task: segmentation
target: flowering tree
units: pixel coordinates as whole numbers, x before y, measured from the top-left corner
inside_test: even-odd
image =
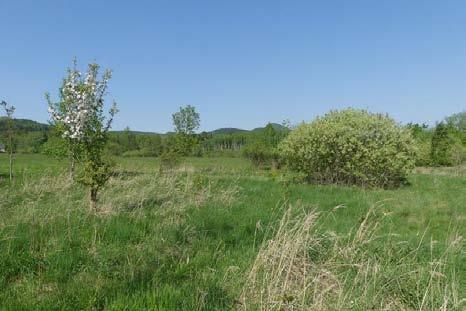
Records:
[[[84,121],[86,116],[84,112],[86,108],[82,92],[84,88],[84,84],[82,81],[81,74],[76,68],[77,63],[75,58],[73,61],[73,68],[68,68],[68,75],[64,78],[59,91],[60,98],[59,102],[52,102],[49,92],[45,94],[46,99],[49,107],[48,111],[55,126],[56,131],[65,139],[68,150],[70,178],[74,178],[75,165],[79,155]]]
[[[4,100],[0,104],[4,109],[6,114],[7,120],[7,128],[6,139],[8,143],[7,144],[7,148],[9,155],[9,177],[10,181],[12,180],[13,162],[13,134],[14,136],[13,129],[14,126],[13,121],[13,116],[15,109],[15,107],[7,104]]]
[[[79,182],[89,187],[91,209],[95,209],[98,191],[104,186],[110,175],[111,164],[104,158],[103,153],[108,138],[107,134],[117,110],[115,102],[110,109],[108,118],[104,112],[104,98],[107,94],[108,82],[111,77],[111,70],[106,70],[100,77],[99,72],[100,66],[96,64],[89,64],[87,72],[84,76],[76,69],[76,61],[73,68],[68,70],[68,75],[64,80],[60,92],[61,101],[57,103],[51,103],[49,94],[45,95],[49,103],[49,110],[52,120],[62,129],[62,136],[69,142],[72,164],[77,159],[78,153],[82,162],[82,168],[78,177]]]

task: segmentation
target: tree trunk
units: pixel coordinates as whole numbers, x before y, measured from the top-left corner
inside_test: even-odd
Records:
[[[13,161],[12,157],[12,153],[10,150],[9,161],[9,178],[11,182],[12,178],[12,172],[13,170],[12,165]]]
[[[9,155],[9,176],[10,182],[12,179],[12,173],[13,169],[12,165],[13,161],[13,150],[12,139],[12,135],[10,132],[9,142],[10,146]]]
[[[69,177],[72,181],[74,179],[75,165],[75,159],[74,152],[70,151],[69,164]]]
[[[98,190],[94,188],[90,188],[90,211],[96,211],[97,209],[97,200],[98,202],[97,196]]]

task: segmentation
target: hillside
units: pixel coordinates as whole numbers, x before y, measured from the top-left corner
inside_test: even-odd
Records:
[[[33,120],[27,119],[14,119],[14,125],[15,129],[24,132],[29,132],[46,131],[50,129],[51,125],[38,122]],[[221,128],[210,131],[207,133],[214,135],[219,135],[239,133],[255,132],[259,132],[265,129],[265,125],[264,127],[258,127],[251,130],[247,130],[238,128]],[[162,133],[140,131],[131,130],[130,132],[137,135],[162,135],[171,133],[172,132]],[[276,131],[285,131],[288,129],[280,124],[274,123],[270,123]],[[7,126],[5,117],[0,117],[0,131],[6,130]],[[117,131],[110,131],[113,133],[120,134],[124,132],[122,129]]]
[[[208,132],[209,133],[214,135],[219,134],[231,134],[244,132],[248,132],[248,130],[241,129],[237,128],[221,128]]]
[[[288,128],[280,124],[276,123],[268,123],[271,124],[275,131],[281,132],[283,131],[287,131],[288,129]],[[261,131],[265,129],[265,127],[263,127],[253,128],[252,132],[257,132]]]
[[[37,122],[32,120],[26,119],[14,119],[14,127],[17,131],[28,132],[32,132],[45,131],[49,129],[50,125]],[[7,118],[5,117],[0,117],[0,131],[5,131],[7,128]]]

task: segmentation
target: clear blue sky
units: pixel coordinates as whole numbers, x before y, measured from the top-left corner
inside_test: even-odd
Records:
[[[195,105],[201,115],[201,129],[209,130],[221,127],[251,128],[288,119],[295,123],[312,118],[329,110],[351,106],[387,113],[402,122],[412,121],[433,123],[452,113],[466,109],[466,1],[367,0],[317,1],[253,1],[194,0],[190,1],[46,1],[0,0],[0,99],[5,99],[17,107],[17,117],[46,121],[48,117],[43,93],[49,90],[55,97],[66,68],[76,55],[81,68],[93,60],[114,70],[114,76],[110,85],[111,96],[119,103],[120,112],[113,128],[120,129],[128,126],[136,130],[164,132],[172,129],[171,115],[180,105]]]

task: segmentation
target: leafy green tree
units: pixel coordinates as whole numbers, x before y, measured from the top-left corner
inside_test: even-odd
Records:
[[[13,162],[14,140],[14,129],[13,116],[15,109],[15,107],[7,104],[4,100],[0,104],[4,109],[6,115],[7,121],[7,127],[6,136],[7,146],[6,146],[9,156],[9,177],[10,181],[12,180],[13,172]]]
[[[184,107],[180,107],[178,112],[177,112],[172,115],[174,125],[176,133],[180,133],[189,135],[194,133],[199,128],[200,124],[200,115],[196,112],[195,107],[188,105]]]
[[[55,158],[60,159],[66,158],[69,154],[69,147],[67,143],[61,136],[55,135],[49,135],[48,139],[47,140],[41,147],[41,153]]]
[[[432,131],[427,124],[408,123],[406,127],[411,133],[414,139],[415,144],[417,148],[416,166],[429,166],[432,164],[431,153],[431,147]]]
[[[436,126],[434,130],[431,142],[431,157],[433,165],[442,166],[448,166],[453,164],[452,158],[452,154],[455,141],[451,133],[451,127],[443,122],[439,122]]]
[[[455,129],[459,131],[466,132],[466,111],[464,111],[452,115],[446,118],[445,120],[447,124],[451,126]]]
[[[121,142],[125,151],[135,150],[139,149],[138,143],[136,137],[136,136],[131,130],[129,127],[126,127],[123,132],[121,136],[122,136],[122,138]]]
[[[45,132],[41,131],[36,131],[38,132],[24,132],[19,134],[17,139],[18,143],[17,142],[18,148],[18,152],[29,153],[39,153],[42,146],[47,140],[47,135]]]
[[[184,156],[192,154],[193,152],[199,144],[199,139],[196,137],[195,132],[200,126],[200,115],[196,112],[195,107],[189,105],[184,107],[180,107],[179,111],[172,115],[173,122],[176,134],[175,140],[176,142],[175,147],[175,151]]]
[[[463,146],[466,147],[466,111],[462,111],[464,112],[457,113],[450,116],[445,119],[445,122],[450,126],[453,131],[453,134],[460,139]]]
[[[160,136],[161,135],[140,135],[137,139],[137,143],[139,147],[141,156],[158,156],[161,154],[162,150],[162,140]]]

